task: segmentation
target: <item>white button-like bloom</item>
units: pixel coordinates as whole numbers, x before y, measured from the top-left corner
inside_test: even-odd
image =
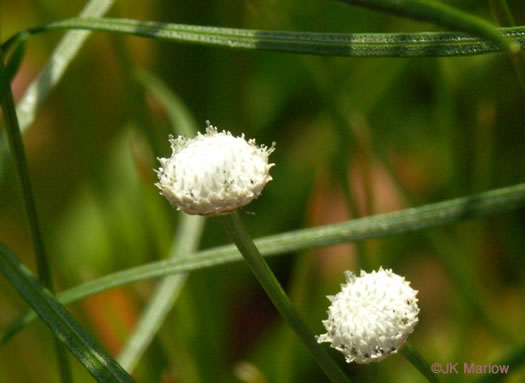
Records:
[[[404,278],[388,270],[381,269],[368,273],[362,271],[359,277],[349,271],[345,271],[346,283],[341,285],[341,291],[335,296],[329,296],[328,299],[332,302],[328,310],[328,319],[322,322],[328,332],[317,338],[318,342],[330,342],[332,347],[342,352],[348,363],[355,362],[361,364],[380,361],[401,348],[413,330],[418,321],[417,291],[412,289]]]
[[[171,204],[188,214],[209,216],[227,214],[238,208],[246,205],[259,196],[266,183],[272,180],[269,171],[274,164],[268,164],[268,157],[273,151],[275,147],[257,146],[254,139],[246,141],[243,135],[237,138],[225,131],[219,132],[207,122],[206,134],[198,134],[194,139],[188,139],[182,136],[176,138],[170,137],[172,153],[170,158],[159,158],[162,167],[156,170],[159,180],[156,185]]]

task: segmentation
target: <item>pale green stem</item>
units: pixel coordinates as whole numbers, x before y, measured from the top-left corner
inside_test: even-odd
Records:
[[[306,252],[302,252],[296,256],[290,279],[289,288],[289,293],[290,299],[297,308],[302,309],[306,308],[308,299],[311,294],[311,276],[317,258]],[[296,355],[295,351],[297,341],[291,331],[285,331],[281,343],[282,345],[280,355],[278,356],[279,364],[278,371],[276,375],[278,383],[288,383],[293,381],[292,377],[296,374]]]
[[[410,363],[431,383],[439,383],[439,379],[437,375],[432,372],[430,364],[429,364],[415,348],[412,344],[408,343],[401,348],[400,352],[407,360]]]
[[[280,314],[288,323],[309,350],[316,361],[324,372],[332,382],[348,382],[350,381],[324,348],[317,342],[314,336],[302,320],[297,312],[290,302],[286,294],[273,273],[253,242],[243,224],[237,210],[226,217],[225,222],[236,246],[244,258],[250,268]]]
[[[492,14],[497,23],[503,26],[514,26],[515,22],[509,7],[506,0],[489,0],[489,2]],[[511,54],[510,57],[515,71],[522,89],[525,93],[525,56],[522,49],[518,54]]]

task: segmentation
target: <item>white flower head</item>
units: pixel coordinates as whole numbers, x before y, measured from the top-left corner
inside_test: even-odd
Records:
[[[349,271],[345,271],[346,283],[341,285],[341,290],[337,295],[327,297],[331,302],[328,312],[328,319],[322,322],[328,332],[317,338],[318,342],[330,342],[332,347],[343,353],[348,363],[355,362],[361,364],[381,361],[389,355],[398,351],[404,344],[408,336],[413,330],[418,321],[417,291],[412,289],[404,277],[399,276],[391,271],[381,269],[368,273],[362,271],[359,277]]]
[[[259,196],[266,183],[272,180],[269,171],[274,164],[268,164],[268,157],[274,150],[275,143],[269,148],[263,145],[257,146],[254,139],[245,140],[244,134],[240,137],[234,137],[227,131],[220,132],[207,121],[206,134],[199,134],[191,140],[179,135],[177,138],[170,137],[172,153],[170,158],[158,158],[162,166],[156,171],[160,181],[155,185],[160,189],[160,193],[174,206],[188,214],[210,216],[227,214],[238,208],[246,205]]]

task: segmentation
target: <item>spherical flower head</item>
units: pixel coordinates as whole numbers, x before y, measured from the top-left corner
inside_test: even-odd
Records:
[[[349,271],[345,272],[346,283],[341,285],[342,289],[337,295],[327,297],[331,302],[328,312],[328,319],[322,322],[328,332],[317,338],[318,342],[329,342],[332,347],[342,352],[348,363],[355,362],[361,364],[380,361],[401,348],[417,323],[419,310],[416,297],[417,291],[412,289],[404,277],[399,276],[388,269],[381,269],[368,273],[362,271],[359,277]]]
[[[268,164],[268,157],[273,151],[275,147],[257,146],[254,139],[246,141],[243,135],[237,138],[225,131],[219,132],[207,122],[206,134],[198,134],[194,139],[188,139],[182,136],[176,138],[170,137],[172,153],[170,158],[159,158],[162,167],[156,170],[159,180],[156,185],[171,204],[188,214],[210,216],[227,214],[238,208],[246,205],[259,196],[264,186],[273,179],[269,174],[269,170],[275,164]]]

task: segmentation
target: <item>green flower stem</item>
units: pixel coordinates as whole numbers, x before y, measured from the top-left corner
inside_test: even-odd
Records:
[[[348,154],[346,150],[341,147],[337,156],[337,160],[334,166],[334,173],[339,176],[339,182],[341,186],[347,209],[349,216],[353,219],[361,218],[357,204],[355,192],[353,190],[350,186],[350,178],[348,175],[348,170],[350,162]],[[359,268],[368,271],[370,270],[370,265],[369,254],[367,254],[366,243],[360,241],[354,243],[357,253]],[[342,139],[341,143],[346,143]],[[340,146],[346,146],[345,144]]]
[[[515,22],[507,2],[506,0],[489,0],[491,11],[498,24],[504,26],[511,26],[515,25]]]
[[[477,35],[491,41],[502,49],[514,54],[519,52],[520,46],[517,42],[504,36],[494,25],[482,19],[445,4],[429,0],[399,0],[395,1],[389,0],[341,0],[349,4],[396,14],[401,16],[430,22],[450,28],[460,30]]]
[[[431,383],[439,383],[439,379],[437,375],[432,372],[430,364],[429,364],[415,348],[412,344],[408,343],[405,346],[401,348],[400,352],[407,360],[410,363]]]
[[[299,309],[308,309],[309,297],[312,290],[311,283],[314,266],[317,258],[305,251],[299,254],[295,258],[292,270],[288,289],[291,302]],[[293,381],[292,377],[297,373],[296,353],[294,351],[296,348],[297,340],[292,331],[287,328],[282,333],[280,345],[280,364],[277,370],[276,377],[276,381],[283,383],[289,383]]]
[[[351,146],[358,146],[361,144],[357,142],[356,137],[348,128],[348,125],[335,106],[336,102],[333,90],[335,85],[333,78],[330,87],[326,88],[324,84],[320,84],[325,92],[326,103],[334,119],[334,130],[339,138],[339,143],[337,152],[334,159],[333,172],[337,177],[342,189],[345,202],[348,214],[353,220],[361,217],[358,206],[357,197],[355,192],[351,186],[351,180],[348,173],[349,167],[351,163],[350,151],[352,150]],[[364,270],[370,270],[370,266],[369,255],[366,250],[366,244],[362,242],[356,242],[355,245],[357,252],[359,267]],[[363,177],[363,182],[365,186],[365,197],[367,204],[366,211],[370,216],[371,212],[368,208],[369,206],[369,199],[371,196],[369,193],[369,177]]]
[[[13,95],[9,85],[3,91],[1,96],[1,105],[4,117],[6,133],[11,151],[13,154],[16,169],[22,189],[22,193],[26,210],[32,241],[34,248],[39,279],[45,288],[49,289],[53,293],[54,291],[51,272],[38,219],[37,211],[29,175],[29,169],[17,117]],[[73,381],[72,375],[67,356],[67,352],[64,346],[55,337],[55,343],[61,380],[65,383]],[[4,63],[0,60],[0,72],[6,71]]]
[[[312,354],[314,358],[319,365],[332,382],[349,382],[349,380],[333,359],[329,355],[327,351],[319,345],[311,332],[300,318],[298,313],[291,304],[286,294],[266,262],[263,258],[253,242],[245,228],[237,211],[235,211],[226,217],[226,224],[235,244],[259,282],[283,318],[285,319]]]
[[[515,25],[515,22],[510,9],[508,5],[506,0],[489,0],[491,11],[495,20],[497,24],[504,26],[509,26],[511,27]],[[522,49],[518,54],[514,54],[510,55],[511,60],[522,89],[525,93],[525,55]]]

